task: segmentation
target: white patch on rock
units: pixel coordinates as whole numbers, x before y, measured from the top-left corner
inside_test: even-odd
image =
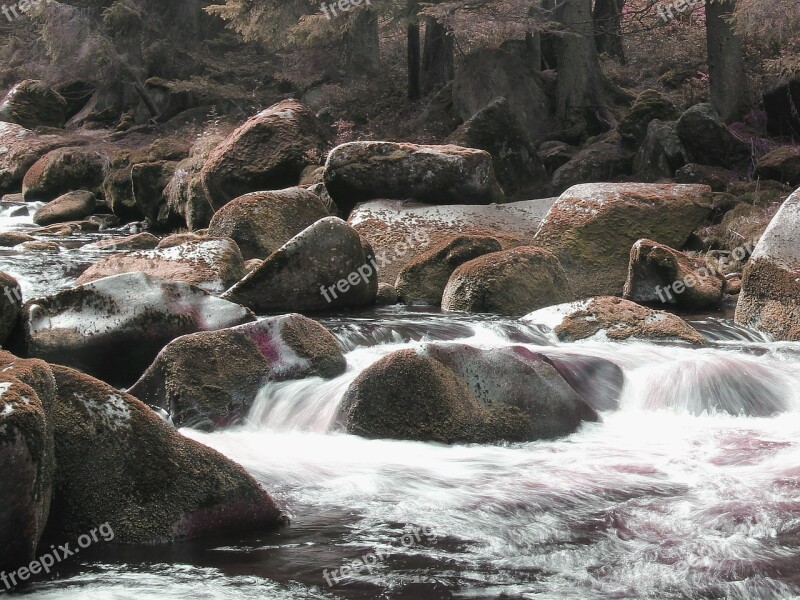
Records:
[[[585,310],[590,302],[588,299],[574,302],[551,306],[530,313],[521,318],[522,321],[544,326],[553,330],[562,323],[567,316],[578,311]]]
[[[123,398],[113,394],[108,397],[107,401],[103,403],[93,399],[86,399],[81,395],[77,396],[94,418],[98,419],[107,427],[115,431],[131,428],[130,417],[131,419],[131,410]]]

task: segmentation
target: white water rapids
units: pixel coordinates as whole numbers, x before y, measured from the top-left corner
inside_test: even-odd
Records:
[[[56,578],[22,589],[19,594],[48,599],[235,598],[401,598],[672,599],[724,598],[747,599],[799,598],[800,590],[800,345],[771,342],[724,319],[692,321],[712,342],[706,349],[638,343],[591,342],[563,345],[538,329],[511,319],[436,315],[391,309],[323,321],[347,348],[348,372],[331,382],[316,378],[267,385],[256,400],[247,425],[218,433],[183,432],[243,464],[290,513],[294,523],[282,532],[243,539],[148,548],[100,547],[61,567]],[[523,343],[535,351],[586,354],[611,359],[625,370],[621,407],[564,439],[512,445],[446,447],[434,444],[362,439],[331,430],[343,392],[356,375],[387,353],[433,340],[487,347]],[[710,401],[733,409],[781,403],[787,408],[778,416],[758,418],[704,412]],[[3,250],[0,269],[24,275],[36,272],[36,256]],[[383,558],[329,587],[324,575],[378,551]],[[404,545],[404,535],[424,529],[435,534]],[[73,255],[66,251],[46,261],[67,263]]]

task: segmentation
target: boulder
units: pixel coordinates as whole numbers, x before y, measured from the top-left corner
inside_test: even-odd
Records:
[[[499,96],[506,98],[509,109],[531,142],[540,138],[550,129],[550,105],[540,77],[533,66],[519,56],[501,49],[479,49],[471,52],[464,58],[455,74],[452,93],[454,108],[461,120],[466,122]]]
[[[686,155],[677,133],[675,122],[667,122],[656,119],[650,122],[644,139],[634,159],[633,168],[634,175],[641,181],[653,182],[672,178],[676,171],[686,164]],[[679,183],[690,183],[684,180]]]
[[[351,142],[335,147],[328,156],[324,175],[326,189],[340,210],[346,215],[360,202],[377,199],[412,199],[425,203],[438,205],[451,203],[474,204],[487,204],[503,201],[503,194],[496,179],[491,156],[487,151],[448,145],[430,146],[390,142]]]
[[[508,100],[502,97],[496,99],[480,110],[446,139],[446,143],[464,147],[485,150],[491,154],[496,177],[506,194],[511,195],[523,192],[539,196],[542,190],[548,188],[547,175],[544,166],[528,136],[511,109]]]
[[[574,433],[584,421],[598,421],[598,415],[562,376],[546,356],[534,352],[523,346],[512,346],[490,349],[480,349],[464,344],[427,344],[422,349],[421,354],[433,358],[453,371],[459,379],[465,382],[469,390],[482,406],[488,409],[504,406],[514,407],[522,413],[529,428],[528,439],[552,439]]]
[[[327,134],[319,121],[309,109],[295,100],[284,100],[252,117],[238,128],[210,153],[201,170],[203,186],[212,206],[217,210],[233,199],[254,191],[282,189],[296,185],[304,168],[321,160],[327,146]]]
[[[99,151],[78,147],[69,147],[54,150],[46,154],[33,164],[23,177],[22,188],[25,201],[39,201],[48,202],[66,193],[79,190],[86,190],[96,193],[100,193],[105,175],[110,163],[108,157]]]
[[[433,247],[447,243],[455,237],[462,235],[496,238],[505,249],[528,244],[543,218],[556,199],[552,198],[482,206],[462,205],[432,206],[400,201],[377,201],[366,203],[356,208],[350,215],[349,222],[374,249],[379,263],[379,281],[393,285],[404,266]]]
[[[64,98],[43,82],[31,79],[20,82],[12,87],[0,104],[0,121],[14,123],[30,129],[41,126],[58,127],[63,127],[66,120],[68,105]]]
[[[376,306],[391,306],[399,303],[399,296],[395,287],[389,284],[383,283],[379,283],[376,299]]]
[[[85,245],[81,247],[81,251],[118,251],[147,250],[151,250],[155,248],[159,245],[159,239],[151,233],[145,232],[126,236],[107,239]]]
[[[96,200],[94,194],[89,191],[82,190],[69,192],[51,201],[36,212],[33,218],[34,223],[43,226],[73,221],[79,221],[93,214],[96,207]]]
[[[261,265],[249,273],[224,294],[223,298],[246,306],[259,313],[282,312],[291,310],[308,311],[367,306],[374,304],[378,288],[377,265],[370,245],[360,239],[358,232],[337,217],[326,217],[305,229],[264,260]]]
[[[7,231],[5,232],[0,232],[0,247],[11,247],[27,242],[35,241],[35,238],[28,234],[21,231]]]
[[[18,323],[21,314],[22,302],[22,292],[17,280],[13,277],[3,272],[0,272],[0,304],[0,346],[4,346],[10,338]]]
[[[173,176],[177,166],[174,161],[161,160],[152,162],[134,164],[131,169],[131,180],[133,197],[139,213],[153,224],[166,228],[173,226],[178,226],[182,224],[170,214],[165,189]]]
[[[231,239],[215,239],[183,244],[174,247],[115,254],[101,259],[85,271],[77,280],[78,285],[121,273],[142,272],[160,279],[192,284],[212,293],[221,293],[244,276],[244,262],[237,246]]]
[[[543,143],[538,147],[537,154],[544,165],[548,173],[552,174],[559,168],[571,160],[581,149],[561,141],[553,140],[555,141],[547,141]]]
[[[346,361],[334,336],[316,322],[296,314],[290,314],[218,331],[194,333],[174,340],[161,351],[155,361],[128,392],[150,405],[167,410],[176,426],[212,430],[240,423],[246,418],[260,390],[269,383],[313,376],[329,378],[342,374],[346,367]]]
[[[419,353],[412,350],[401,350],[388,355],[366,369],[353,382],[343,396],[340,421],[349,433],[370,438],[385,438],[446,443],[490,443],[502,441],[525,441],[562,436],[574,432],[583,420],[594,421],[598,416],[542,357],[522,347],[482,350],[462,345],[455,346],[434,344],[422,348]]]
[[[52,366],[58,388],[58,397],[48,418],[53,422],[57,468],[54,496],[48,534],[72,540],[106,522],[113,532],[115,543],[157,544],[195,538],[271,531],[287,522],[285,515],[258,483],[241,467],[210,448],[184,437],[139,400],[107,384],[67,367]]]
[[[770,334],[777,340],[800,341],[800,284],[797,279],[800,268],[800,248],[796,242],[800,233],[800,190],[796,190],[782,205],[759,240],[743,273],[742,286],[734,317],[738,323],[757,328]]]
[[[449,311],[476,312],[487,312],[511,315],[523,315],[538,308],[569,301],[573,296],[569,283],[556,257],[542,248],[523,246],[504,251],[487,254],[463,264],[454,271],[448,282],[443,294],[442,309]]]
[[[611,134],[587,145],[565,164],[557,169],[553,175],[552,183],[555,193],[560,193],[574,185],[583,183],[613,180],[631,173],[635,152],[623,146],[618,134]]]
[[[767,129],[770,134],[776,137],[792,137],[800,142],[800,114],[797,109],[800,104],[800,76],[796,76],[791,79],[774,85],[763,94],[763,102],[764,110],[767,120]]]
[[[658,91],[648,89],[639,94],[628,113],[621,119],[617,128],[625,143],[635,148],[639,147],[646,137],[650,123],[654,120],[671,121],[679,117],[678,109],[672,101]]]
[[[523,317],[523,321],[551,328],[561,342],[572,342],[589,339],[597,341],[618,341],[632,339],[673,343],[684,342],[694,345],[704,345],[705,341],[702,335],[678,316],[662,311],[652,310],[625,299],[607,296],[601,296],[561,305],[548,307],[531,313]]]
[[[48,518],[53,490],[54,466],[53,431],[46,415],[55,399],[55,382],[48,366],[40,361],[21,360],[3,351],[0,355],[0,460],[0,509],[0,572],[12,572],[36,559],[36,550],[44,531]]]
[[[792,186],[796,186],[800,185],[800,147],[790,146],[786,146],[775,149],[757,160],[754,176],[760,178],[774,180],[787,183]]]
[[[636,241],[631,250],[628,275],[623,294],[626,299],[638,302],[667,304],[686,309],[701,309],[720,306],[723,296],[724,276],[719,274],[702,259],[691,259],[685,254],[669,247],[646,239]]]
[[[211,240],[212,239],[227,239],[225,238],[212,238],[193,232],[185,232],[183,233],[175,233],[162,238],[158,243],[156,247],[160,249],[176,247],[188,243],[198,243]]]
[[[52,150],[64,146],[70,143],[64,138],[53,135],[39,135],[19,125],[4,122],[0,122],[0,194],[19,191],[25,174],[41,157]]]
[[[559,353],[548,350],[543,356],[558,372],[564,379],[583,399],[586,403],[596,411],[610,411],[618,409],[625,383],[625,377],[623,369],[613,362],[604,358],[570,353]]]
[[[220,329],[252,321],[255,317],[244,308],[213,296],[185,283],[158,280],[143,273],[134,272],[112,276],[59,292],[51,296],[30,300],[24,307],[23,325],[28,355],[79,369],[113,383],[129,383],[139,377],[165,345],[177,337],[193,332]]]
[[[713,192],[723,192],[727,190],[731,184],[737,181],[738,177],[733,171],[724,168],[698,164],[694,163],[688,163],[675,172],[675,182],[685,184],[698,184],[710,186]]]
[[[164,189],[163,194],[166,199],[167,210],[169,215],[175,215],[181,218],[190,231],[208,227],[214,212],[202,182],[201,171],[205,160],[204,156],[192,156],[182,161],[177,164],[173,175]]]
[[[704,103],[692,106],[679,117],[677,124],[677,132],[686,151],[689,161],[726,168],[733,168],[750,159],[750,147],[748,143],[735,136],[727,127],[720,116],[711,104]]]
[[[437,306],[441,304],[443,292],[453,272],[459,266],[480,256],[502,250],[501,244],[494,238],[482,236],[457,236],[434,247],[406,263],[399,274],[395,286],[398,297],[407,304],[422,304]]]
[[[533,243],[542,246],[555,254],[564,270],[577,298],[597,295],[621,295],[627,277],[630,249],[637,240],[645,238],[680,249],[702,222],[711,214],[712,194],[708,186],[664,184],[601,184],[574,186],[561,195],[542,222]]]
[[[217,212],[211,220],[207,235],[231,237],[237,243],[245,260],[256,258],[263,259],[280,248],[293,237],[319,220],[328,216],[328,211],[318,196],[302,188],[297,187],[278,191],[253,192],[232,200]]]

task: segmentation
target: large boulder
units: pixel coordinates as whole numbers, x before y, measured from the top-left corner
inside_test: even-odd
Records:
[[[22,187],[23,196],[26,201],[39,201],[48,202],[66,193],[78,190],[86,190],[96,193],[100,192],[105,175],[110,163],[108,157],[99,151],[78,147],[55,149],[42,157],[32,165],[23,178]]]
[[[22,302],[22,291],[16,279],[10,275],[0,271],[0,346],[4,346],[17,326],[21,314]]]
[[[154,544],[194,538],[270,531],[286,522],[286,517],[272,499],[246,471],[217,452],[183,436],[139,400],[113,387],[67,367],[52,366],[58,389],[58,397],[48,417],[53,422],[57,471],[48,533],[53,536],[74,538],[108,522],[116,543]]]
[[[25,305],[23,327],[29,356],[41,358],[51,362],[74,367],[113,383],[130,383],[142,373],[166,344],[177,337],[198,331],[221,329],[254,320],[253,315],[242,307],[210,295],[195,287],[183,283],[157,280],[143,273],[126,273],[102,279],[59,292],[54,295],[31,300]]]
[[[47,523],[53,489],[54,456],[52,427],[48,421],[47,413],[55,400],[56,386],[52,373],[47,365],[41,361],[21,360],[5,352],[0,353],[0,477],[0,572],[12,572],[21,566],[29,564],[36,556],[36,550]]]
[[[797,279],[800,268],[800,247],[797,243],[800,232],[800,190],[796,190],[783,204],[761,237],[744,269],[742,287],[736,310],[735,318],[738,323],[758,328],[769,333],[777,340],[800,340],[800,284]]]
[[[674,343],[679,342],[686,342],[693,345],[704,345],[705,341],[702,335],[679,317],[670,313],[650,309],[621,298],[606,296],[602,296],[545,308],[531,313],[523,317],[524,321],[552,329],[561,342],[572,342],[588,339],[604,341],[618,341],[631,339]]]
[[[550,106],[539,75],[535,72],[535,67],[519,56],[501,49],[479,49],[468,54],[461,63],[455,74],[453,85],[453,104],[458,115],[465,123],[500,95],[506,99],[510,110],[531,142],[541,138],[550,128]]]
[[[340,421],[349,433],[370,438],[384,438],[452,443],[489,443],[501,441],[525,441],[556,437],[574,432],[583,420],[597,420],[597,415],[541,356],[521,347],[485,351],[465,346],[447,346],[431,345],[418,351],[403,350],[392,353],[366,369],[353,382],[343,396]]]
[[[92,192],[84,190],[69,192],[53,200],[38,210],[34,215],[33,220],[37,225],[44,226],[60,223],[83,220],[94,213],[96,206],[96,198]]]
[[[653,182],[672,178],[676,171],[685,165],[687,160],[683,147],[677,134],[676,123],[654,119],[648,126],[646,134],[634,160],[633,167],[634,175],[641,181]]]
[[[231,200],[245,194],[256,191],[287,188],[296,185],[304,168],[321,160],[327,146],[327,135],[321,123],[309,109],[295,100],[284,100],[249,119],[210,153],[203,166],[201,176],[207,196],[215,209],[219,209]]]
[[[793,146],[785,146],[776,149],[760,158],[757,162],[754,176],[764,179],[774,180],[787,183],[794,186],[800,185],[800,148]]]
[[[320,198],[306,189],[296,187],[278,191],[253,192],[232,200],[216,213],[211,220],[208,230],[209,236],[229,237],[237,243],[245,260],[266,258],[296,235],[319,220],[328,216],[328,211]]]
[[[477,312],[487,312],[511,315],[523,315],[538,308],[573,300],[573,295],[569,283],[556,257],[542,248],[524,246],[482,256],[463,264],[454,271],[443,293],[442,308],[448,311]]]
[[[677,123],[677,132],[691,161],[709,165],[727,168],[733,168],[750,159],[750,147],[748,143],[738,138],[729,130],[720,116],[711,104],[703,103],[691,107],[680,116]]]
[[[683,253],[651,240],[644,239],[636,242],[631,250],[628,276],[624,289],[624,297],[635,302],[660,303],[687,309],[700,309],[718,306],[722,302],[725,277],[719,274],[702,259],[692,259]]]
[[[379,263],[379,282],[393,285],[403,267],[432,248],[447,243],[455,237],[462,235],[496,238],[505,249],[527,244],[555,200],[551,198],[492,205],[460,205],[432,206],[400,201],[373,201],[359,206],[351,214],[348,221],[374,249]]]
[[[14,123],[30,129],[41,126],[62,127],[66,120],[68,106],[65,99],[42,81],[32,80],[25,80],[12,87],[0,104],[0,121]]]
[[[395,287],[399,298],[407,304],[425,304],[435,306],[440,305],[445,288],[453,272],[461,265],[480,256],[500,251],[503,247],[495,238],[483,236],[457,236],[434,247],[408,262],[399,273]]]
[[[263,319],[257,322],[217,331],[196,333],[178,338],[164,348],[153,363],[128,392],[148,404],[166,409],[177,426],[211,430],[239,423],[245,419],[261,388],[270,382],[317,376],[328,378],[343,374],[347,363],[334,336],[316,322],[296,314]]]
[[[430,146],[390,142],[351,142],[335,147],[328,156],[324,173],[325,185],[331,197],[342,212],[348,215],[357,203],[378,199],[411,199],[430,204],[486,204],[503,201],[503,193],[496,179],[491,156],[487,151],[448,145]]]
[[[543,221],[534,238],[534,243],[543,246],[555,254],[562,266],[577,297],[621,294],[627,277],[630,249],[637,240],[645,238],[680,249],[702,222],[711,214],[712,196],[710,187],[691,185],[622,183],[618,184],[598,184],[574,186],[562,194]]]
[[[526,418],[530,439],[551,439],[574,433],[583,421],[598,421],[598,415],[564,378],[546,355],[533,352],[524,346],[513,346],[491,349],[480,349],[464,344],[428,344],[422,348],[421,353],[435,359],[453,371],[459,379],[465,382],[472,395],[486,408],[508,406],[518,409]]]
[[[242,278],[245,272],[243,258],[234,241],[227,239],[210,239],[205,241],[187,243],[172,247],[115,254],[104,258],[88,268],[77,280],[78,285],[121,273],[142,272],[161,279],[192,284],[212,293],[221,293]]]
[[[222,296],[228,300],[244,305],[259,313],[325,310],[374,305],[378,287],[377,266],[372,250],[347,223],[335,217],[326,217],[302,231],[270,256]]]
[[[679,116],[678,109],[672,101],[658,91],[648,89],[639,94],[628,113],[619,121],[618,130],[624,142],[635,148],[639,147],[646,137],[650,123],[656,119],[666,121],[676,120]]]
[[[485,150],[492,155],[494,170],[498,180],[507,195],[523,193],[538,195],[540,191],[547,188],[547,174],[534,146],[512,110],[507,99],[502,97],[496,99],[479,111],[447,138],[446,143],[471,148]]]
[[[553,189],[555,193],[560,193],[572,186],[583,183],[614,180],[631,173],[635,152],[629,149],[622,144],[618,134],[612,133],[589,144],[581,150],[566,163],[554,172],[552,180]]]
[[[4,122],[0,122],[0,195],[19,191],[24,177],[28,170],[44,155],[52,150],[64,146],[70,143],[64,138],[53,135],[39,135],[19,125]]]

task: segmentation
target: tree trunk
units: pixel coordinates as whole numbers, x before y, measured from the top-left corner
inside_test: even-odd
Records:
[[[373,76],[379,72],[380,64],[378,18],[374,11],[365,9],[356,12],[349,26],[344,39],[345,47],[346,68],[349,76],[354,77],[362,77]]]
[[[741,39],[734,30],[730,18],[735,10],[736,0],[717,0],[706,5],[706,28],[711,101],[724,120],[728,122],[735,120],[747,113],[750,105],[747,78],[743,59]]]
[[[596,47],[599,52],[605,53],[617,59],[620,63],[625,64],[625,59],[622,34],[622,9],[626,0],[596,0],[592,16],[594,24],[595,39]]]
[[[452,80],[454,75],[454,47],[452,34],[448,31],[446,27],[430,17],[425,17],[425,35],[422,60],[422,74],[421,79],[423,93],[428,93]]]
[[[591,15],[591,0],[562,0],[554,12],[555,19],[563,26],[556,43],[556,49],[558,69],[556,115],[572,135],[595,134],[607,130],[614,121],[606,105],[604,97],[604,83],[594,41],[594,34]]]
[[[419,100],[421,96],[420,73],[420,28],[418,23],[414,22],[408,25],[407,34],[407,58],[408,80],[408,98],[413,101]]]

